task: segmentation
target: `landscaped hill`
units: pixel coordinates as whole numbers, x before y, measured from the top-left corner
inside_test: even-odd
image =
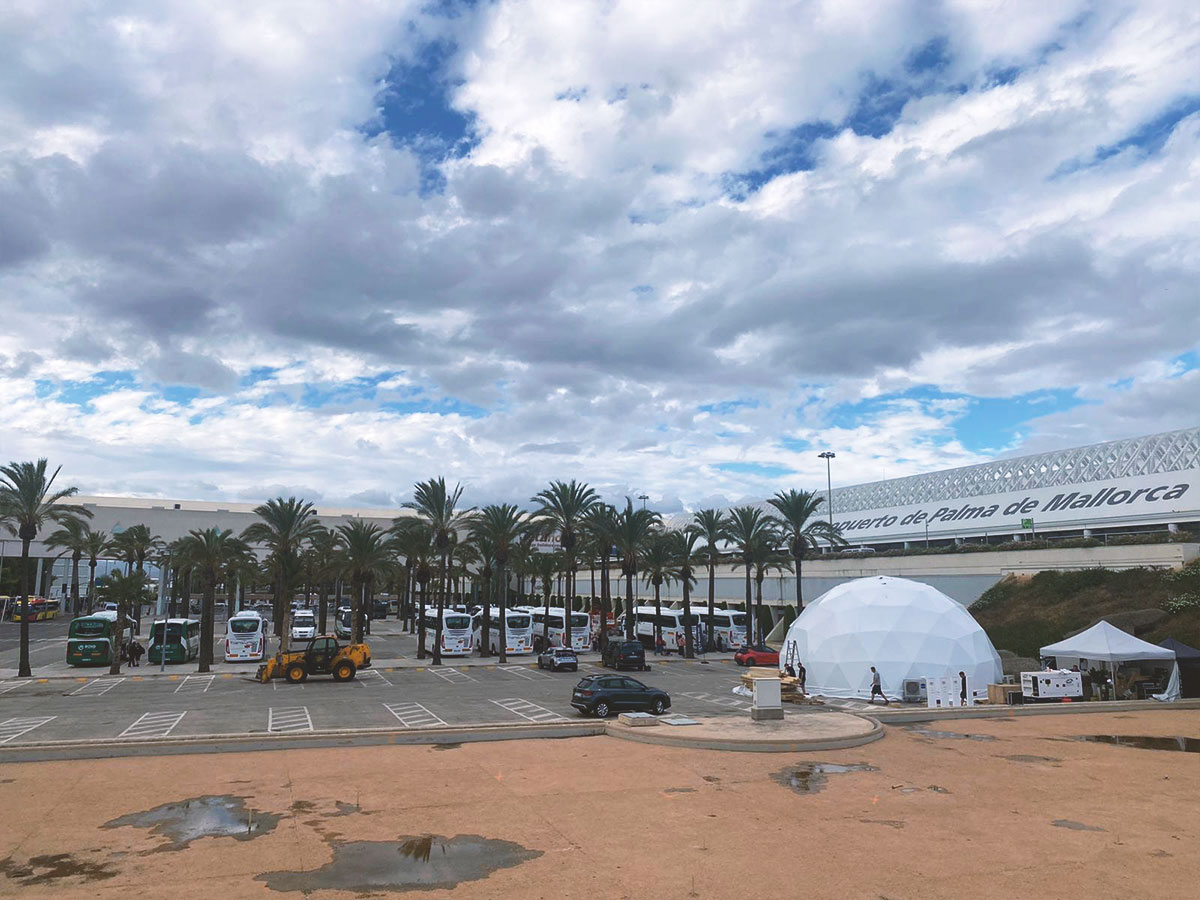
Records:
[[[986,631],[996,648],[1036,658],[1040,647],[1086,628],[1101,618],[1154,644],[1170,636],[1193,646],[1200,646],[1200,559],[1177,571],[1134,569],[1118,571],[1097,568],[1077,571],[1045,571],[1032,576],[1010,576],[992,587],[971,608],[972,613]]]

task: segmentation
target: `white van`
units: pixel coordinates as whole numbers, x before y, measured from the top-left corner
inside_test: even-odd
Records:
[[[307,641],[316,637],[317,623],[315,615],[311,610],[303,609],[293,611],[290,633],[291,639],[295,641]]]
[[[225,653],[225,662],[249,661],[261,661],[267,653],[264,621],[258,613],[251,611],[241,611],[230,617],[226,624]]]

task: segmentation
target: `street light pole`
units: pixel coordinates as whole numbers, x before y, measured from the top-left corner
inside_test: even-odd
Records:
[[[829,523],[832,530],[834,524],[833,519],[833,511],[831,485],[831,460],[836,457],[836,453],[829,451],[824,451],[817,456],[826,460],[827,466],[827,499],[829,510]],[[831,552],[833,548],[833,543],[831,539],[830,545]]]
[[[646,502],[649,498],[648,495],[643,493],[638,495],[637,499],[641,500],[643,505],[643,511],[646,507]]]

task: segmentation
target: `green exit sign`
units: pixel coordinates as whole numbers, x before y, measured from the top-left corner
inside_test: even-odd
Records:
[[[1021,521],[1021,528],[1028,530],[1032,530],[1034,523],[1032,518],[1023,518]]]

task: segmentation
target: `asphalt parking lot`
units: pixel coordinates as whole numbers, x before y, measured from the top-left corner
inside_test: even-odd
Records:
[[[572,687],[585,674],[608,671],[584,662],[579,673],[539,671],[529,658],[504,664],[363,670],[354,682],[339,684],[328,678],[314,678],[298,686],[279,680],[263,685],[231,672],[200,675],[185,670],[165,677],[139,675],[137,669],[126,669],[120,677],[93,672],[72,678],[0,680],[0,745],[86,739],[145,739],[239,734],[262,735],[361,728],[416,729],[456,725],[539,724],[578,720],[580,716],[569,704]],[[738,670],[731,662],[674,662],[653,664],[650,673],[632,673],[646,683],[665,689],[672,697],[672,711],[696,715],[745,714],[750,701],[731,692],[738,681]]]

